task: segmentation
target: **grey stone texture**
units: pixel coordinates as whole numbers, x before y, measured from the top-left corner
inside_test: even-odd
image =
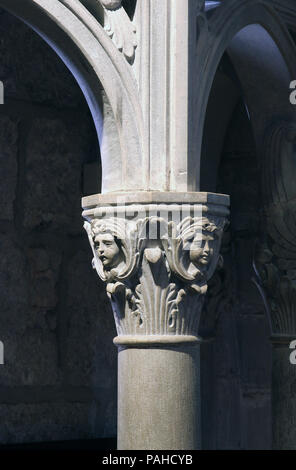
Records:
[[[112,314],[103,285],[92,270],[91,257],[81,218],[81,197],[99,191],[99,178],[95,190],[95,182],[91,181],[91,190],[84,174],[84,165],[94,167],[99,177],[99,149],[96,134],[88,107],[75,80],[58,57],[35,32],[15,18],[1,11],[0,16],[0,76],[5,88],[5,104],[0,106],[0,293],[1,312],[0,339],[4,344],[5,364],[0,366],[0,444],[112,437],[116,435],[116,349],[111,341],[116,334]]]
[[[119,351],[118,361],[119,391],[118,438],[118,449],[129,450],[149,450],[200,449],[200,408],[199,385],[200,381],[199,370],[199,345],[178,345],[174,347],[172,344],[166,347],[124,348]],[[142,398],[140,404],[137,398],[141,392]]]
[[[0,64],[0,73],[1,79],[4,83],[6,98],[10,98],[38,104],[52,106],[59,109],[68,108],[76,108],[83,103],[83,96],[79,90],[73,83],[73,77],[67,70],[53,52],[49,52],[49,47],[34,33],[30,29],[2,10],[1,16],[0,33],[1,41]]]
[[[9,116],[1,115],[0,118],[0,163],[1,170],[0,177],[2,182],[0,190],[0,220],[12,221],[14,208],[15,194],[17,182],[17,165],[18,139],[19,135],[18,130],[18,123],[16,120],[12,120]]]
[[[54,436],[59,436],[59,439],[63,440],[85,438],[92,438],[92,430],[89,421],[89,416],[91,409],[91,404],[87,403],[49,403],[33,404],[0,405],[1,415],[0,436],[1,442],[13,444],[26,442],[51,441]]]
[[[295,450],[295,413],[296,401],[295,397],[296,383],[296,372],[295,365],[291,364],[289,358],[291,351],[288,344],[276,345],[273,350],[273,370],[272,374],[273,384],[273,427],[272,431],[273,435],[273,448],[276,450]]]

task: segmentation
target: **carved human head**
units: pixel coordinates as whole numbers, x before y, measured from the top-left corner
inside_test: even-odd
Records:
[[[219,227],[214,223],[203,217],[196,219],[191,219],[191,222],[184,225],[182,234],[183,248],[187,253],[189,262],[193,264],[198,270],[203,271],[207,269],[212,260],[217,249],[219,249],[217,240],[221,231]]]
[[[94,221],[92,224],[92,237],[94,245],[95,252],[102,264],[104,271],[108,271],[119,266],[122,261],[124,261],[124,254],[122,250],[122,243],[119,237],[115,226],[111,223],[107,223],[100,221]]]

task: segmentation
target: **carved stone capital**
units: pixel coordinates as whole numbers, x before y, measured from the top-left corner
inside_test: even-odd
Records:
[[[228,212],[225,196],[221,196],[220,204],[198,202],[161,203],[117,204],[95,206],[83,212],[88,220],[85,225],[93,253],[93,266],[102,280],[107,283],[107,292],[112,304],[116,325],[119,337],[152,336],[155,341],[158,336],[160,343],[166,335],[177,341],[182,337],[194,339],[198,336],[198,327],[208,283],[217,266],[222,235]],[[209,196],[203,193],[204,200]]]

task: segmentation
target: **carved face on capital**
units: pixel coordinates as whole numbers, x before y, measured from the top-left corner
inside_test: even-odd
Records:
[[[221,231],[217,225],[205,218],[191,219],[185,219],[183,226],[183,235],[182,233],[185,266],[187,263],[187,269],[193,274],[196,269],[200,272],[205,273],[212,269],[213,265],[217,256],[219,249],[219,235]]]
[[[195,235],[192,239],[189,249],[189,258],[192,263],[200,270],[205,269],[209,264],[213,256],[214,252],[214,243],[215,239],[213,234],[209,232],[203,231]]]
[[[109,231],[101,231],[95,235],[94,240],[94,244],[95,250],[105,270],[110,270],[118,266],[123,260],[122,253],[120,249],[118,240],[116,240],[113,234]]]

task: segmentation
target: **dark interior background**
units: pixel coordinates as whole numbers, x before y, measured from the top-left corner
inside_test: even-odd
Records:
[[[81,212],[81,196],[99,192],[100,160],[97,138],[92,119],[82,93],[75,80],[56,54],[34,31],[8,13],[0,11],[0,77],[5,87],[5,104],[0,106],[0,300],[1,309],[0,337],[5,349],[5,364],[0,367],[0,444],[8,444],[43,441],[99,438],[116,436],[116,349],[112,342],[115,332],[112,312],[102,283],[91,267],[91,251],[83,227]]]
[[[260,236],[261,209],[260,204],[260,171],[250,119],[240,84],[229,58],[225,53],[217,71],[210,95],[204,131],[201,174],[202,190],[228,194],[231,198],[230,224],[224,236],[222,250],[224,261],[223,269],[217,273],[209,288],[207,314],[213,318],[216,326],[214,342],[204,345],[203,356],[203,401],[206,405],[203,410],[204,447],[210,449],[271,449],[271,348],[269,327],[262,300],[253,281],[254,275],[252,263],[256,245]],[[216,299],[213,303],[211,295]]]

